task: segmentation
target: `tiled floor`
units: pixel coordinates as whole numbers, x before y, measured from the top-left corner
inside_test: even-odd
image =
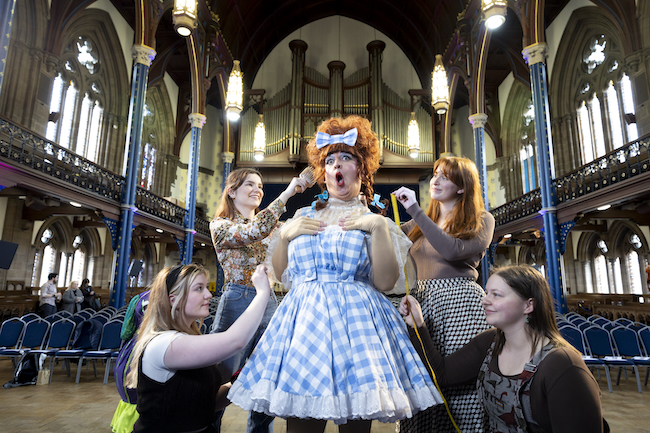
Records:
[[[69,378],[59,366],[54,373],[52,384],[41,386],[30,386],[8,389],[0,389],[0,432],[7,433],[21,432],[38,433],[89,433],[98,432],[107,433],[111,431],[109,425],[118,402],[119,397],[114,384],[103,385],[103,370],[99,372],[97,379],[93,375],[92,368],[82,370],[81,381],[77,386],[74,382],[74,375]],[[638,393],[633,376],[626,380],[622,379],[619,386],[614,385],[614,393],[609,393],[604,379],[600,381],[604,416],[609,422],[613,433],[644,433],[650,431],[650,387],[644,387],[642,395]],[[245,431],[247,413],[232,405],[227,408],[224,416],[222,433],[241,433]],[[10,380],[12,376],[11,362],[6,359],[0,359],[0,384]],[[394,431],[394,425],[374,422],[372,429],[372,433],[389,433]],[[286,433],[286,424],[283,419],[276,419],[274,433]],[[335,426],[329,423],[325,432],[332,433],[337,431]],[[612,376],[616,376],[614,370]]]

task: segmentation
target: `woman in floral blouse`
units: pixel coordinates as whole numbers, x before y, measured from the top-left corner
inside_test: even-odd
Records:
[[[250,279],[258,264],[264,262],[271,233],[279,226],[278,221],[283,212],[286,211],[285,204],[298,191],[304,192],[308,186],[307,180],[297,177],[293,178],[287,188],[266,209],[257,212],[264,194],[261,172],[253,168],[241,168],[231,172],[226,181],[226,185],[214,218],[209,225],[213,243],[219,262],[224,270],[225,284],[211,332],[222,332],[230,327],[246,309],[257,293]],[[242,367],[266,328],[277,307],[277,301],[273,292],[271,292],[272,299],[268,303],[262,322],[254,336],[242,351],[222,362],[224,366],[232,375]],[[258,431],[272,431],[273,418],[263,414],[251,412],[248,421],[247,432]],[[221,413],[218,413],[215,427],[219,430]]]

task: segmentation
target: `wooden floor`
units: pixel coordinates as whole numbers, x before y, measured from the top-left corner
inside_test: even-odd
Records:
[[[74,384],[74,372],[72,377],[67,377],[65,370],[56,367],[51,385],[37,386],[27,386],[0,390],[0,432],[61,433],[95,432],[110,433],[110,422],[119,397],[113,382],[103,386],[103,369],[96,379],[91,368],[82,370],[80,385]],[[650,431],[650,387],[644,387],[644,393],[638,394],[635,379],[631,377],[627,380],[622,379],[619,386],[614,385],[614,392],[610,394],[604,380],[600,381],[604,416],[610,424],[612,432],[638,433]],[[222,433],[240,433],[245,431],[247,413],[232,404],[227,409],[223,420]],[[13,373],[10,360],[2,359],[0,363],[0,383],[5,383],[12,378]],[[374,422],[372,433],[383,433],[394,432],[394,425]],[[286,433],[285,420],[276,419],[274,433]],[[338,431],[333,424],[328,423],[327,433]],[[646,370],[642,370],[643,377]]]

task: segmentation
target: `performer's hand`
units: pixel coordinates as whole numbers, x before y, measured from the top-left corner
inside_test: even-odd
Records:
[[[298,192],[302,193],[310,187],[307,180],[303,178],[299,177],[294,177],[289,184],[286,189],[287,192],[290,192],[291,196],[295,195]]]
[[[418,203],[416,199],[416,195],[414,191],[406,187],[401,187],[392,193],[396,198],[399,203],[406,209],[413,205]]]
[[[271,289],[267,273],[268,271],[265,265],[259,264],[251,277],[251,280],[256,290],[257,294],[268,297],[270,294]]]
[[[372,213],[358,216],[348,216],[340,219],[339,224],[345,231],[354,230],[360,230],[368,233],[372,235],[376,230],[388,230],[388,223],[386,218],[381,215]]]
[[[404,316],[405,321],[409,326],[414,327],[414,322],[416,327],[420,327],[424,325],[424,320],[422,312],[421,307],[417,300],[410,295],[406,295],[401,301],[399,307],[399,311],[402,316]]]
[[[326,223],[321,221],[306,217],[298,217],[283,226],[280,235],[284,241],[288,242],[301,235],[315,235],[319,232],[325,230]]]
[[[220,410],[225,408],[231,403],[227,398],[228,391],[230,390],[232,383],[228,382],[219,387],[217,394],[216,405],[215,409]]]

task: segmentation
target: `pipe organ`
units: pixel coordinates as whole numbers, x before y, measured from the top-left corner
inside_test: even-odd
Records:
[[[381,53],[385,45],[380,41],[374,41],[367,45],[370,55],[369,66],[359,69],[344,77],[345,63],[338,61],[328,63],[329,77],[304,64],[307,44],[302,41],[291,41],[292,54],[292,77],[288,84],[276,94],[265,100],[263,90],[252,90],[246,93],[262,97],[248,99],[241,120],[238,160],[242,162],[253,162],[253,145],[254,131],[260,114],[264,114],[264,121],[266,129],[266,155],[270,156],[288,150],[288,161],[293,163],[301,160],[300,149],[314,136],[317,126],[327,118],[356,114],[370,119],[384,149],[390,152],[405,163],[429,163],[435,161],[433,125],[432,110],[429,104],[415,103],[411,95],[399,95],[384,83],[373,82],[374,77],[381,78]],[[420,155],[414,160],[410,158],[407,143],[407,133],[410,114],[414,107],[420,133]]]

